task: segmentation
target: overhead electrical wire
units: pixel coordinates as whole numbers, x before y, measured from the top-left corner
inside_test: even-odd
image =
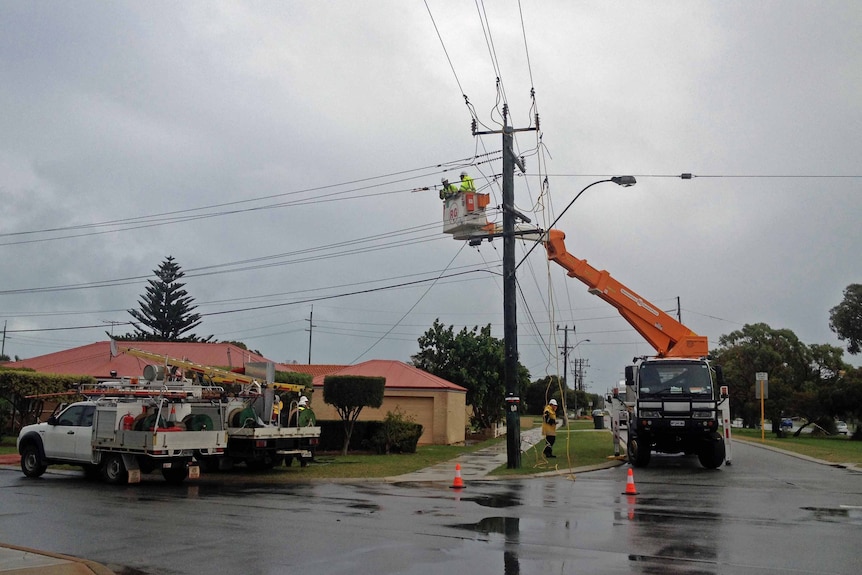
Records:
[[[427,288],[401,317],[398,321],[393,324],[391,328],[378,339],[368,348],[354,359],[350,364],[354,364],[360,359],[374,348],[412,312],[415,308],[430,291],[441,277],[445,274],[446,270],[451,266],[463,250],[466,243],[462,243],[459,249],[438,277],[433,280]]]
[[[98,222],[40,229],[0,233],[0,238],[15,238],[34,235],[65,234],[38,238],[0,241],[0,246],[16,245],[59,240],[135,230],[225,216],[267,210],[348,200],[362,199],[378,196],[408,193],[431,189],[437,186],[423,186],[359,194],[367,190],[378,190],[381,186],[397,184],[413,180],[428,178],[431,174],[459,169],[463,166],[495,161],[485,155],[475,155],[470,157],[402,171],[335,184],[326,185],[234,201],[152,214]],[[288,201],[242,208],[222,209],[240,205],[286,197],[314,193],[312,197],[302,197]],[[354,185],[399,176],[415,172],[415,175],[361,186]],[[342,187],[347,185],[355,186],[350,188],[322,194],[319,191]],[[487,156],[496,156],[501,151],[490,151]],[[65,233],[78,231],[85,233]]]

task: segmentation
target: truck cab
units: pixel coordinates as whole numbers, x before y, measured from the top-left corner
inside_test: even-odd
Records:
[[[711,365],[707,359],[683,358],[640,358],[635,364],[626,367],[626,393],[635,398],[633,415],[629,428],[627,449],[629,461],[638,468],[649,464],[651,452],[696,454],[704,467],[712,469],[719,467],[725,460],[724,440],[718,430],[720,419],[718,390],[722,384],[721,369]]]
[[[71,404],[56,415],[52,415],[46,422],[27,426],[22,430],[20,437],[24,437],[29,433],[36,433],[41,439],[45,458],[57,461],[79,462],[83,460],[89,460],[92,453],[93,422],[96,409],[95,403],[90,401]]]

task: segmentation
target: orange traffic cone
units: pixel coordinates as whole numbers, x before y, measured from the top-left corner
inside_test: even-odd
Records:
[[[626,490],[622,493],[625,495],[637,495],[640,493],[636,489],[633,477],[633,470],[629,467],[627,475],[627,479]]]
[[[465,487],[463,480],[461,476],[461,468],[460,464],[456,464],[455,473],[455,477],[453,483],[450,487],[456,489],[461,489]]]

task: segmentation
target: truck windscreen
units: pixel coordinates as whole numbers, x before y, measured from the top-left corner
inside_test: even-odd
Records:
[[[641,396],[692,395],[712,396],[712,386],[708,366],[704,363],[647,362],[641,365],[639,376],[639,391]]]

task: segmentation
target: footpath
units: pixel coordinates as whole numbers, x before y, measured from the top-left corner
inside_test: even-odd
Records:
[[[508,463],[507,442],[499,442],[493,446],[462,455],[456,458],[406,474],[383,478],[389,483],[412,482],[454,482],[456,466],[460,466],[460,476],[466,486],[472,481],[496,481],[510,479],[515,477],[498,477],[489,475],[492,471]],[[528,477],[541,477],[571,475],[577,473],[613,467],[623,464],[622,460],[612,459],[597,465],[580,467],[568,467],[566,458],[561,456],[553,459],[544,459],[540,452],[534,452],[533,447],[542,440],[541,427],[535,427],[521,432],[520,443],[522,468],[537,460],[542,464]],[[560,452],[561,444],[557,444],[555,451]]]

